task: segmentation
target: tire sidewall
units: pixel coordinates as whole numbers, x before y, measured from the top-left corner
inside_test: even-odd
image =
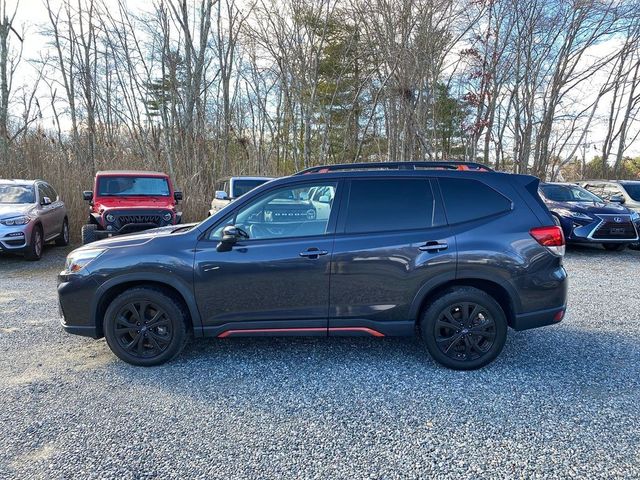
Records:
[[[508,326],[504,312],[498,303],[489,295],[475,288],[462,288],[447,292],[432,303],[426,310],[420,326],[422,337],[430,354],[437,362],[446,367],[458,370],[471,370],[480,368],[492,362],[501,352],[506,341]],[[480,358],[470,361],[458,361],[447,356],[438,348],[435,339],[435,324],[440,315],[445,309],[462,302],[473,302],[479,304],[489,312],[494,320],[496,328],[496,338],[490,350]]]
[[[27,260],[33,261],[37,261],[41,259],[44,249],[44,242],[43,229],[39,224],[34,226],[31,234],[31,238],[25,256]],[[40,252],[38,253],[36,246],[36,240],[39,235],[40,241]]]
[[[148,288],[137,288],[125,292],[114,299],[110,304],[105,313],[103,326],[105,339],[112,352],[122,360],[130,364],[138,366],[155,366],[169,361],[179,354],[184,346],[186,340],[187,330],[183,311],[172,298],[160,291]],[[150,358],[140,358],[130,354],[119,345],[115,333],[115,322],[116,316],[120,309],[127,304],[139,300],[150,301],[157,304],[166,312],[170,319],[173,336],[171,343],[167,349],[158,356]]]

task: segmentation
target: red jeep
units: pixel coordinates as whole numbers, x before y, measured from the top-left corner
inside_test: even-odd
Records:
[[[182,192],[174,190],[171,180],[167,174],[159,172],[129,171],[103,171],[96,174],[94,190],[83,192],[84,199],[90,202],[90,212],[88,224],[82,227],[82,243],[86,244],[102,238],[180,223],[182,213],[177,211],[178,202],[183,198]]]

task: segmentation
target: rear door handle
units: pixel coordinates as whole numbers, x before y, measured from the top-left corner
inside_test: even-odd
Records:
[[[445,242],[432,241],[428,241],[423,245],[418,247],[420,251],[435,252],[442,251],[440,250],[445,250],[448,248],[448,244]]]
[[[301,257],[306,257],[312,259],[316,259],[320,257],[318,256],[323,256],[328,254],[328,251],[324,250],[319,250],[318,248],[312,247],[304,251],[299,254]]]

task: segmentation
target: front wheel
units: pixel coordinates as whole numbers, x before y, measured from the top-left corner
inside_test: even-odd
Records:
[[[27,247],[25,254],[25,258],[30,261],[37,261],[41,259],[44,246],[44,240],[42,227],[40,225],[36,225],[33,229],[30,243]]]
[[[127,363],[138,366],[152,366],[164,363],[172,359],[183,350],[187,337],[187,314],[180,302],[160,290],[142,287],[128,290],[121,294],[113,300],[107,309],[104,320],[104,333],[107,343],[114,354]]]
[[[97,240],[97,234],[96,234],[98,227],[96,224],[87,224],[82,227],[81,231],[82,243],[84,245],[91,243]]]
[[[446,367],[459,370],[470,370],[482,367],[493,361],[503,349],[507,334],[507,321],[501,306],[489,295],[483,291],[470,287],[459,287],[448,290],[435,300],[425,311],[420,326],[422,336],[429,352],[436,361]]]
[[[626,249],[627,245],[627,244],[607,243],[603,244],[602,245],[605,250],[612,251],[622,251]]]

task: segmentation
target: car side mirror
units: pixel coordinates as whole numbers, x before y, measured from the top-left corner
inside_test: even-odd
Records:
[[[175,191],[174,194],[174,198],[176,202],[184,200],[183,199],[183,192],[181,191]]]
[[[51,199],[49,197],[45,196],[46,197],[43,197],[41,201],[41,205],[46,206],[51,205],[52,203]]]
[[[83,199],[86,201],[92,201],[93,197],[93,192],[91,191],[83,191]]]
[[[226,200],[229,198],[226,192],[224,191],[216,191],[215,194],[215,199],[220,200]]]
[[[239,229],[233,225],[229,225],[223,228],[222,233],[221,239],[216,248],[217,252],[225,252],[230,251],[242,236]]]
[[[625,204],[625,199],[623,195],[621,194],[613,194],[609,199],[610,202],[613,203]]]
[[[318,202],[321,203],[328,204],[330,203],[330,199],[328,195],[323,195],[319,197]]]

